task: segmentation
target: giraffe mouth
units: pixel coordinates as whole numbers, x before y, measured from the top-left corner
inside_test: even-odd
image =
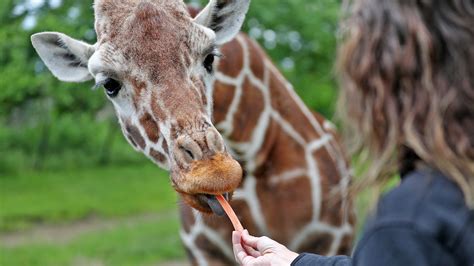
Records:
[[[205,205],[206,203],[207,205],[212,211],[212,212],[218,216],[224,216],[225,214],[225,212],[220,204],[216,198],[215,195],[205,194],[198,194],[197,197],[201,203],[201,204]],[[229,193],[224,193],[223,195],[226,199],[227,201],[229,198]]]

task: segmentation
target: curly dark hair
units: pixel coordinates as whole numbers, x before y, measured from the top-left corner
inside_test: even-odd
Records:
[[[338,106],[339,115],[348,127],[347,136],[354,136],[349,143],[358,157],[371,164],[365,176],[359,185],[371,184],[386,180],[399,170],[403,159],[404,150],[408,150],[430,166],[443,172],[460,186],[470,207],[474,207],[474,0],[353,0],[345,3],[349,11],[341,26],[343,37],[338,56],[338,68],[342,88]]]

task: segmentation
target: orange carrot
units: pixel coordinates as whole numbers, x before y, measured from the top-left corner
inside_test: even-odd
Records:
[[[227,215],[231,221],[236,231],[242,232],[244,230],[238,218],[230,205],[222,195],[216,195],[216,198],[220,204],[223,208]]]

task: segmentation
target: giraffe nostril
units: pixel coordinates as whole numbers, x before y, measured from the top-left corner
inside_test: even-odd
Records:
[[[197,143],[188,136],[184,136],[177,139],[177,148],[175,151],[175,156],[177,160],[188,164],[192,163],[194,161],[202,159],[203,154],[201,149]]]
[[[191,161],[195,160],[195,157],[191,150],[187,149],[183,147],[180,147],[189,161]]]
[[[207,142],[210,150],[211,150],[215,153],[222,152],[224,151],[224,143],[222,138],[219,134],[214,128],[211,128],[207,130],[206,135]]]

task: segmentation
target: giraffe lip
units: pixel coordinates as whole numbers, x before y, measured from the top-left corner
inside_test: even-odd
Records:
[[[225,214],[225,212],[220,204],[217,200],[215,196],[216,195],[204,194],[199,194],[198,196],[199,200],[206,203],[212,211],[215,214],[219,216],[224,216]],[[228,193],[224,193],[224,196],[227,200],[228,198]]]

